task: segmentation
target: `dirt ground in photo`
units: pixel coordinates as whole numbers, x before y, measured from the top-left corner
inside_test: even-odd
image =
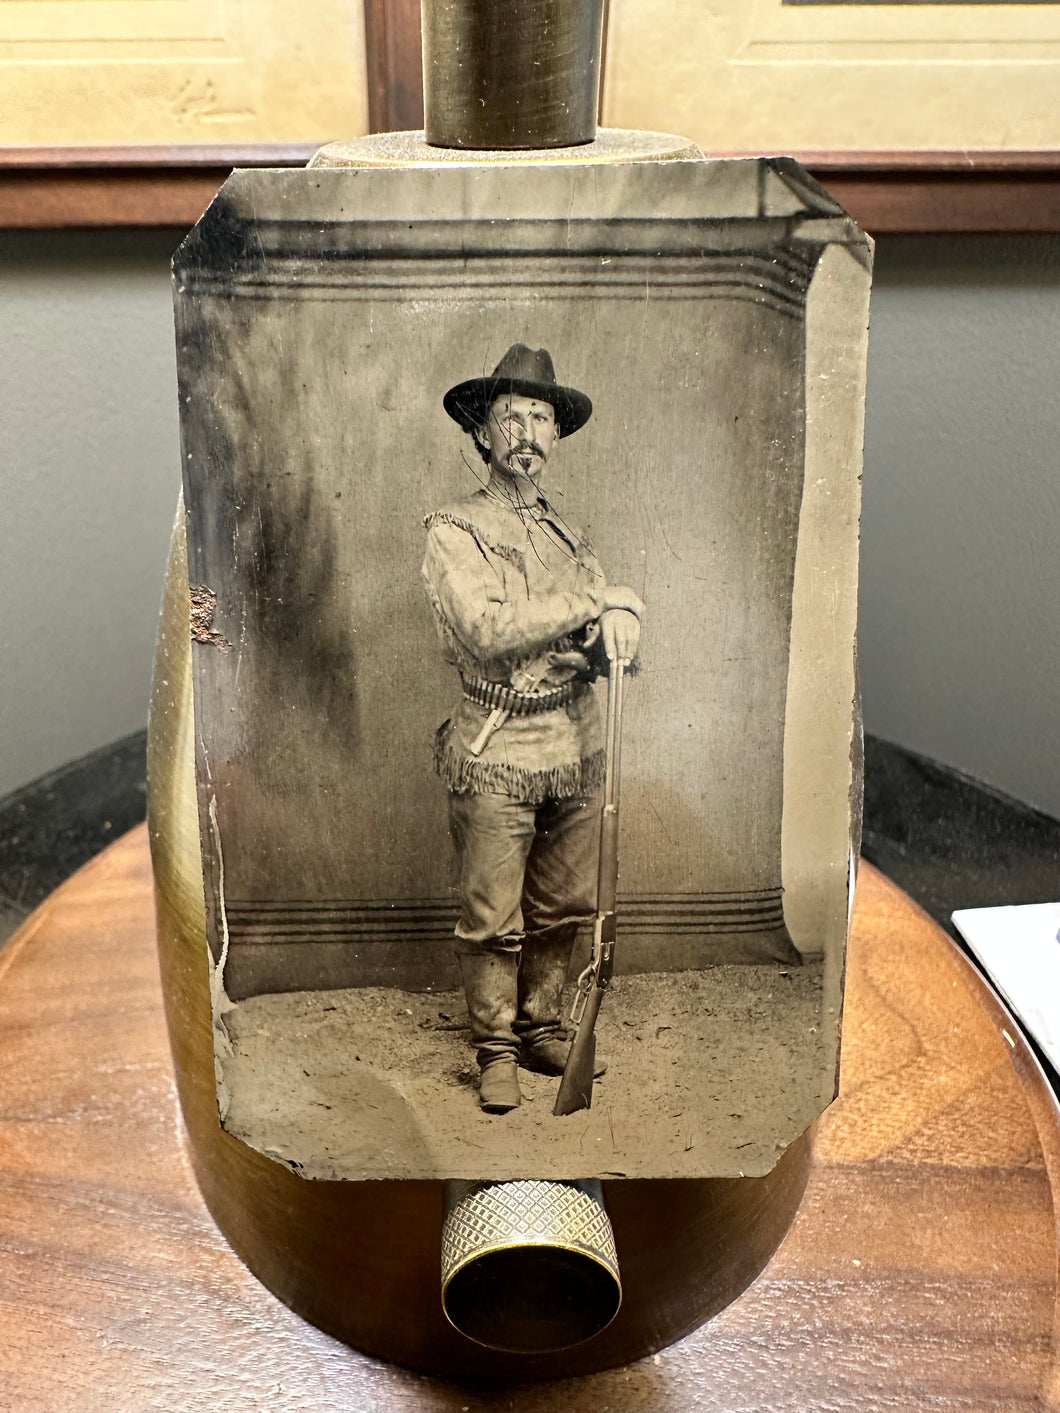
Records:
[[[557,1119],[551,1114],[559,1080],[519,1070],[524,1103],[506,1115],[486,1115],[477,1104],[477,1075],[462,992],[425,993],[379,988],[264,994],[242,1002],[225,1017],[232,1050],[222,1057],[224,1086],[230,1097],[224,1127],[249,1145],[313,1179],[582,1177],[586,1176],[679,1177],[762,1174],[817,1113],[831,1026],[821,1022],[821,965],[810,962],[800,967],[728,966],[702,971],[618,976],[600,1011],[597,1054],[610,1068],[596,1083],[592,1109]]]

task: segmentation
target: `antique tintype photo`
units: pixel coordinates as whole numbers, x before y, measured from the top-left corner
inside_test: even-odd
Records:
[[[858,413],[867,287],[867,243],[830,201],[783,163],[672,163],[533,171],[422,171],[398,189],[390,172],[241,173],[179,253],[176,270],[200,815],[220,1120],[232,1135],[308,1178],[711,1176],[764,1173],[833,1093],[853,821],[847,800],[855,751],[853,660]]]

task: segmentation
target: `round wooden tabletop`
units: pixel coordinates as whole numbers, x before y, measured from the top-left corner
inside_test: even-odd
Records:
[[[810,1181],[799,1215],[772,1262],[740,1299],[692,1336],[631,1366],[565,1382],[502,1389],[455,1386],[370,1360],[302,1322],[253,1278],[229,1249],[206,1213],[185,1155],[154,951],[152,891],[145,830],[139,827],[86,866],[35,913],[0,957],[0,1405],[8,1413],[70,1413],[384,1410],[594,1410],[745,1410],[804,1413],[814,1410],[1050,1410],[1060,1406],[1056,1199],[1060,1186],[1060,1117],[1054,1097],[1010,1018],[950,940],[895,887],[866,865],[859,881],[850,949],[840,1098],[817,1127]]]

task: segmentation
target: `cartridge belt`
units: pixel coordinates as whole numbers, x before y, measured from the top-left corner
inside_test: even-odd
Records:
[[[564,706],[585,690],[587,685],[576,679],[541,693],[522,693],[503,683],[461,675],[463,694],[467,699],[491,710],[498,709],[505,710],[514,716],[530,715],[550,711]]]

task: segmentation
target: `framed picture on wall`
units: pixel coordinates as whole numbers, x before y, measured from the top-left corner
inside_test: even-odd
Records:
[[[0,0],[0,147],[92,148],[135,145],[170,146],[316,142],[368,130],[364,22],[361,6],[344,0],[322,0],[308,7],[291,0],[229,0],[221,6],[202,0],[42,0],[32,4]]]
[[[708,8],[693,0],[610,0],[604,120],[612,126],[650,126],[685,134],[710,152],[791,152],[797,154],[875,154],[880,161],[909,160],[919,154],[1047,152],[1057,146],[1056,97],[1060,83],[1060,4],[1047,1],[985,3],[981,0],[891,0],[720,0]]]

